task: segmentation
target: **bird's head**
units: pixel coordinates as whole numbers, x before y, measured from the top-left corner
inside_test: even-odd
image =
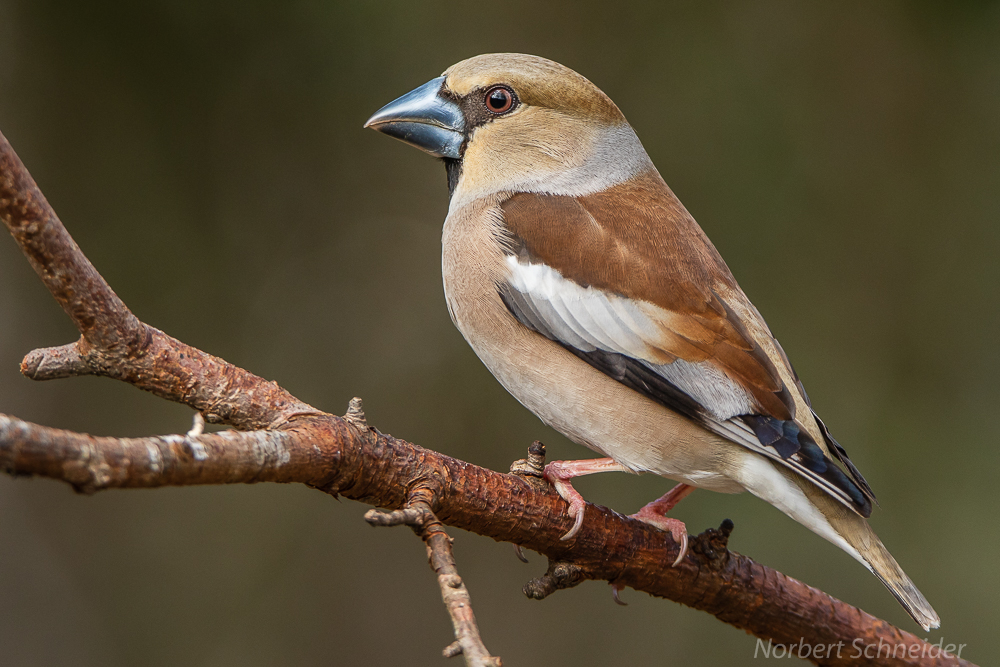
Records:
[[[404,95],[376,112],[365,125],[408,143],[447,161],[450,189],[461,191],[461,198],[485,196],[499,192],[548,192],[560,194],[586,194],[619,182],[650,166],[644,150],[617,106],[595,85],[569,68],[541,57],[519,54],[485,54],[454,64],[443,75]]]

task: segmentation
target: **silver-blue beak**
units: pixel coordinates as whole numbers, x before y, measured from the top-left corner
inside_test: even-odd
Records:
[[[440,94],[446,78],[442,76],[430,81],[381,108],[364,125],[410,144],[436,157],[459,159],[461,147],[465,139],[465,119],[458,105]]]

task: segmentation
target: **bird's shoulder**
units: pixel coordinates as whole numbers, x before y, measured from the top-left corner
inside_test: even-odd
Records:
[[[716,286],[736,287],[736,282],[721,256],[692,217],[656,171],[651,170],[597,192],[574,196],[544,193],[514,193],[501,204],[505,221],[512,234],[523,243],[529,253],[556,268],[568,279],[652,303],[669,310],[680,310],[700,314],[721,308],[711,293]]]

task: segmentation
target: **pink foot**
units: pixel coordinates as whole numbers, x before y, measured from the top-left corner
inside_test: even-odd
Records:
[[[679,484],[662,497],[646,505],[636,513],[630,516],[669,533],[680,546],[678,555],[671,567],[678,565],[685,558],[688,548],[688,536],[685,524],[679,520],[664,515],[685,497],[693,491],[694,487],[684,484]]]
[[[688,538],[686,526],[682,521],[653,513],[647,513],[642,510],[639,512],[630,516],[653,526],[671,534],[675,541],[681,546],[677,557],[670,567],[678,565],[684,558],[687,552],[688,546]]]
[[[610,458],[595,459],[574,461],[556,461],[548,463],[544,469],[543,476],[554,487],[557,492],[569,505],[568,515],[575,520],[570,530],[559,539],[566,542],[576,536],[582,526],[584,515],[585,501],[572,485],[571,480],[576,477],[602,472],[625,471],[623,467]]]

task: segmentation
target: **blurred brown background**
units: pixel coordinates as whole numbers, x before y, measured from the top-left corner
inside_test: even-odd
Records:
[[[998,661],[997,412],[1000,388],[1000,4],[986,2],[494,3],[410,2],[342,3],[325,0],[217,2],[0,0],[0,126],[83,249],[136,314],[154,326],[277,382],[313,405],[342,414],[351,396],[363,396],[370,421],[384,431],[500,471],[539,437],[559,459],[590,455],[543,426],[501,389],[451,326],[441,294],[439,236],[448,203],[443,168],[427,155],[360,127],[371,112],[459,60],[485,51],[523,51],[555,59],[587,75],[619,104],[667,180],[709,234],[792,358],[820,413],[880,495],[875,528],[941,614],[945,643],[967,643],[963,656],[985,665]],[[296,486],[190,488],[77,495],[54,481],[0,478],[0,665],[267,665],[440,664],[451,630],[419,542],[408,530],[372,530],[360,518],[367,507]],[[613,604],[608,586],[592,582],[539,603],[522,597],[521,583],[545,570],[541,556],[519,564],[508,546],[454,530],[456,550],[488,646],[510,665],[739,665],[753,663],[754,639],[699,612],[626,590],[627,609]],[[119,437],[184,432],[193,413],[108,379],[81,378],[36,385],[20,376],[16,365],[31,348],[70,342],[76,334],[11,242],[0,239],[0,411],[48,425]],[[844,554],[755,498],[698,492],[676,511],[694,533],[732,517],[733,548],[907,628],[918,630],[877,580]],[[578,484],[590,500],[631,512],[669,487],[663,479],[603,474]]]

